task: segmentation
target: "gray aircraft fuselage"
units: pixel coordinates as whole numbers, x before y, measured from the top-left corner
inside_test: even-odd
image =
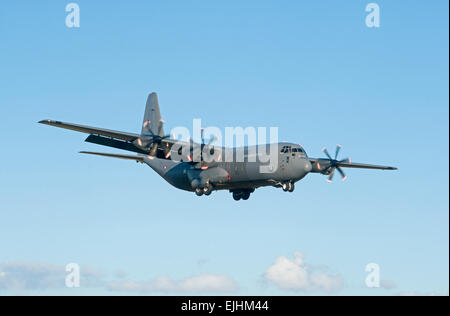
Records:
[[[312,165],[302,147],[296,144],[284,143],[277,144],[278,151],[277,164],[273,171],[269,173],[261,172],[260,168],[268,164],[260,162],[258,158],[253,159],[257,161],[249,161],[247,154],[242,162],[219,162],[215,163],[214,167],[203,169],[194,168],[190,162],[177,162],[170,160],[148,157],[144,157],[144,163],[148,165],[169,183],[177,188],[188,191],[195,191],[197,186],[195,182],[196,180],[200,186],[210,183],[217,190],[253,190],[259,187],[266,186],[280,186],[285,182],[290,181],[294,183],[305,177],[308,173],[312,171]],[[281,153],[281,149],[286,146],[297,149],[295,152],[289,151]],[[248,147],[242,150],[248,151]],[[240,149],[231,149],[235,151]]]

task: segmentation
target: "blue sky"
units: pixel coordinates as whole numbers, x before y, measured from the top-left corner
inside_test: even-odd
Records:
[[[232,284],[225,293],[255,295],[337,294],[342,295],[448,294],[449,282],[449,146],[448,1],[377,1],[381,9],[381,28],[366,28],[365,21],[367,1],[246,1],[137,1],[131,2],[79,1],[81,28],[71,30],[65,26],[67,1],[14,1],[0,7],[0,104],[2,144],[0,171],[0,279],[14,269],[15,286],[0,280],[0,295],[21,294],[135,294],[126,287],[111,292],[111,281],[128,281],[141,286],[143,294],[190,294],[185,282],[205,275],[216,276]],[[354,161],[398,166],[398,171],[347,170],[348,181],[328,184],[323,176],[310,175],[298,184],[293,195],[269,187],[258,190],[247,203],[236,203],[228,192],[215,192],[209,199],[174,189],[146,166],[130,162],[78,155],[79,150],[112,151],[83,142],[86,135],[40,125],[35,122],[48,118],[133,132],[139,132],[147,94],[156,90],[167,128],[192,125],[192,118],[201,118],[206,126],[278,126],[281,140],[301,142],[311,157],[322,157],[321,147],[343,143],[342,156],[351,156]],[[295,252],[302,253],[308,273],[339,277],[340,285],[332,292],[316,287],[295,291],[268,277],[269,268],[277,268],[277,257],[296,265]],[[32,268],[39,263],[50,277],[71,261],[93,270],[97,283],[75,289],[47,284]],[[365,265],[371,262],[380,264],[381,278],[391,285],[375,289],[365,288]],[[153,290],[154,280],[165,276],[171,279],[175,291]],[[220,294],[224,292],[204,289],[200,294]]]

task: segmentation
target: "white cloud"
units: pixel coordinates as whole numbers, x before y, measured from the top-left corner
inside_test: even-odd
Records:
[[[103,272],[87,266],[80,266],[81,287],[106,287],[107,290],[116,291],[148,293],[154,292],[177,293],[228,293],[237,291],[238,287],[236,282],[231,278],[224,275],[204,274],[179,280],[175,280],[168,277],[158,277],[151,281],[145,282],[129,280],[125,280],[126,274],[123,270],[117,270],[115,274],[116,281],[109,282],[105,282]],[[67,273],[64,266],[33,262],[11,262],[9,263],[0,263],[0,291],[5,290],[34,290],[61,289],[65,287],[65,280]]]
[[[51,265],[46,263],[30,262],[11,262],[7,263],[0,263],[0,290],[37,290],[61,288],[65,287],[65,279],[67,274],[64,266]],[[85,286],[102,286],[102,273],[99,271],[83,265],[80,269],[81,271],[81,283]]]
[[[202,274],[203,275],[186,278],[178,281],[167,277],[158,277],[151,281],[134,281],[130,280],[120,281],[116,281],[108,283],[107,288],[112,291],[134,292],[145,293],[157,292],[174,293],[228,293],[237,291],[238,286],[234,280],[229,277],[224,275]]]
[[[295,252],[292,260],[283,256],[278,257],[275,261],[273,265],[268,268],[263,275],[263,279],[271,283],[284,290],[301,291],[312,291],[319,290],[327,292],[336,292],[342,288],[343,281],[341,276],[329,274],[321,271],[315,272],[313,267],[305,264],[303,254],[299,252]]]
[[[37,289],[61,287],[64,286],[65,274],[64,267],[57,267],[52,265],[41,263],[17,262],[13,262],[9,263],[0,263],[0,271],[2,271],[2,276],[0,279],[0,290],[5,289],[21,290],[26,289]]]

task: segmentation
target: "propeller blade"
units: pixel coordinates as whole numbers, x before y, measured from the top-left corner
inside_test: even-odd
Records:
[[[335,155],[335,159],[336,161],[340,150],[342,147],[342,145],[338,144],[337,145]]]
[[[330,184],[331,183],[334,175],[335,169],[336,168],[332,168],[331,172],[327,180]]]
[[[153,136],[154,134],[150,127],[151,122],[149,119],[147,122],[146,120],[143,124],[143,127]]]
[[[156,156],[158,148],[158,145],[157,144],[153,144],[151,147],[149,154],[149,155],[154,157],[155,156]]]
[[[158,124],[158,131],[157,135],[160,135],[161,132],[163,127],[164,122],[161,118]]]
[[[322,151],[323,151],[330,160],[333,160],[329,153],[328,152],[326,148],[327,147],[323,147]]]
[[[351,163],[351,159],[350,158],[347,158],[340,160],[339,163]]]
[[[143,127],[146,128],[150,125],[151,121],[149,120],[148,120],[143,123]]]
[[[338,165],[337,167],[336,167],[338,171],[343,179],[343,181],[345,181],[347,177],[343,171]]]

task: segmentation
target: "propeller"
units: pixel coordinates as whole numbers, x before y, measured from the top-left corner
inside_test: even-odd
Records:
[[[164,121],[162,119],[158,122],[157,133],[154,133],[150,127],[151,121],[146,121],[143,123],[143,127],[150,135],[143,134],[137,139],[133,143],[139,147],[149,151],[149,156],[156,156],[158,148],[161,144],[162,140],[166,139],[171,137],[168,135],[160,136],[163,126]]]
[[[217,140],[218,140],[218,137],[214,135],[211,135],[210,140],[209,138],[208,143],[205,144],[204,133],[205,128],[201,128],[201,135],[202,145],[202,149],[206,146],[210,146],[211,144]]]
[[[347,177],[343,171],[340,166],[341,163],[348,163],[350,162],[350,158],[346,158],[341,160],[338,160],[337,158],[342,147],[342,145],[338,144],[336,148],[335,154],[334,158],[332,158],[325,146],[322,150],[328,158],[329,159],[329,163],[324,169],[320,171],[321,173],[329,175],[328,179],[326,180],[331,183],[336,169],[342,178],[344,182],[345,181]]]
[[[202,128],[200,129],[201,133],[201,142],[200,146],[197,145],[193,143],[191,143],[193,147],[193,156],[195,157],[199,157],[201,162],[203,162],[203,152],[205,147],[208,148],[210,147],[212,143],[216,141],[218,138],[217,136],[213,135],[212,134],[210,138],[206,143],[205,141],[204,134],[205,128]]]

